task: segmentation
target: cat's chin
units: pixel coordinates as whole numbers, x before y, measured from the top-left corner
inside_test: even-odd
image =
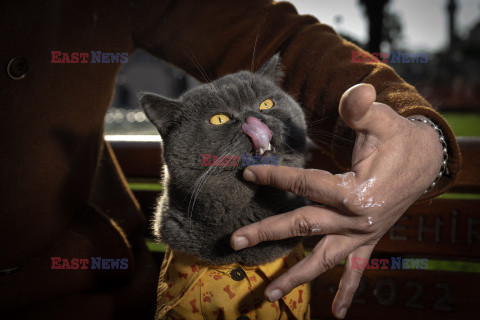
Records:
[[[218,239],[218,242],[212,245],[208,245],[201,248],[191,248],[195,250],[190,250],[182,246],[178,246],[174,243],[170,246],[174,249],[188,253],[194,256],[200,261],[202,261],[211,265],[227,265],[237,263],[248,266],[259,265],[274,261],[286,255],[301,242],[302,238],[298,237],[272,242],[263,242],[255,246],[236,251],[231,248],[228,236],[228,239]]]
[[[286,255],[301,242],[301,237],[296,237],[273,242],[263,242],[255,246],[236,251],[232,250],[228,241],[227,247],[224,251],[216,253],[213,257],[206,259],[199,258],[215,265],[222,265],[236,263],[252,266],[253,265],[259,265],[271,262],[280,258]]]
[[[213,265],[222,265],[236,263],[247,265],[257,265],[267,263],[275,260],[287,254],[301,241],[300,237],[292,238],[276,241],[263,242],[251,247],[237,251],[233,250],[230,244],[230,239],[231,235],[239,226],[211,225],[202,221],[178,219],[177,213],[169,212],[163,219],[160,232],[162,241],[174,249],[180,251],[190,254],[201,260]]]

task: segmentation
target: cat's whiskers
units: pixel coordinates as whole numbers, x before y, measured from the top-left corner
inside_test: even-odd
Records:
[[[194,192],[193,192],[189,202],[188,213],[188,217],[191,224],[191,218],[193,215],[193,210],[197,199],[201,189],[206,182],[209,176],[213,174],[215,170],[219,167],[218,165],[220,160],[224,156],[228,154],[229,152],[227,151],[222,154],[204,174],[199,178],[195,184],[196,186]]]
[[[256,36],[254,43],[253,51],[252,56],[251,70],[250,70],[252,73],[255,72],[255,59],[256,47],[260,32],[261,29],[268,15],[268,12],[264,17],[262,21],[263,22],[259,24]]]
[[[296,152],[298,152],[298,150],[297,150],[291,146],[286,142],[284,140],[283,144],[288,147],[291,151]]]
[[[188,42],[187,42],[184,37],[183,40],[185,48],[184,50],[188,57],[191,61],[198,71],[200,76],[202,77],[204,82],[210,82],[212,81],[197,59],[196,58],[193,52],[188,45]]]
[[[315,128],[311,127],[314,125],[317,125],[322,122],[333,116],[328,116],[319,119],[311,120],[307,117],[306,121],[308,125],[307,129],[307,133],[309,137],[314,137],[318,139],[318,140],[325,139],[321,142],[330,142],[331,138],[336,138],[349,143],[354,143],[354,141],[350,139],[343,137],[323,129],[317,127]]]
[[[320,122],[324,121],[329,117],[324,117],[319,119],[313,120],[307,120],[310,126],[307,127],[307,136],[316,142],[324,145],[329,146],[331,142],[334,138],[344,142],[344,144],[337,146],[340,150],[344,149],[346,151],[344,153],[342,152],[338,155],[342,158],[347,159],[345,153],[350,152],[352,147],[353,147],[354,141],[350,139],[346,138],[319,128],[312,128],[311,125],[320,123]],[[304,138],[298,135],[290,134],[288,130],[284,130],[285,134],[289,140],[302,141]],[[292,151],[296,152],[296,150],[287,143],[285,141],[285,145]],[[290,119],[293,119],[303,114],[298,114]]]
[[[325,142],[328,142],[334,138],[341,140],[346,143],[349,144],[354,144],[354,140],[349,139],[327,131],[320,129],[315,130],[309,129],[308,131],[307,129],[308,136],[311,137],[315,138],[318,140],[324,139]]]
[[[203,185],[206,178],[210,171],[214,170],[214,166],[211,166],[200,176],[192,187],[191,190],[193,189],[193,191],[189,201],[188,209],[187,210],[188,218],[191,226],[191,218],[193,214],[193,208],[195,204],[196,198],[199,192],[199,191]],[[192,202],[193,199],[193,204]]]
[[[224,169],[224,166],[220,166],[219,164],[223,157],[226,156],[231,155],[231,152],[235,150],[240,142],[237,139],[237,142],[227,150],[212,164],[205,173],[203,173],[201,177],[197,180],[192,188],[195,188],[190,199],[188,209],[187,211],[190,224],[191,224],[191,219],[193,215],[193,210],[197,199],[201,189],[207,181],[208,177],[212,175],[217,169],[222,170]]]
[[[196,194],[198,194],[199,190],[203,185],[208,175],[213,173],[213,172],[217,166],[218,162],[227,152],[226,152],[220,156],[216,161],[216,162],[209,167],[197,180],[190,190],[194,189],[194,190],[190,199],[188,208],[189,216],[190,218],[190,213],[193,211],[194,201],[192,206],[192,200]]]
[[[340,143],[337,143],[336,147],[339,152],[336,155],[344,160],[349,160],[348,154],[351,154],[354,146],[354,140],[349,139],[327,131],[320,129],[307,129],[307,135],[312,141],[318,145],[321,145],[329,149],[331,145],[333,139],[338,139]]]
[[[253,52],[252,57],[251,68],[251,72],[254,72],[254,64],[256,48],[258,38],[259,34],[259,31],[257,31],[257,33],[254,44]]]

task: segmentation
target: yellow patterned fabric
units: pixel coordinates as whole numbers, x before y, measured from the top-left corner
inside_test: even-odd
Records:
[[[267,301],[264,297],[264,290],[270,282],[282,274],[305,256],[303,246],[298,246],[289,254],[272,262],[257,266],[246,266],[238,264],[224,265],[217,266],[204,263],[192,256],[168,248],[163,263],[158,286],[158,301],[156,319],[194,320],[209,319],[265,319],[310,319],[310,310],[309,306],[310,294],[309,284],[304,284],[296,288],[281,299],[273,303]]]

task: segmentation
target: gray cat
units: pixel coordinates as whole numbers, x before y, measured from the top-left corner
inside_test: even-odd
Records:
[[[268,157],[280,165],[303,167],[306,144],[306,128],[305,117],[299,105],[277,85],[281,76],[279,69],[279,54],[272,57],[257,73],[243,71],[228,75],[212,82],[201,85],[183,94],[177,101],[149,93],[141,94],[140,100],[147,117],[154,123],[163,139],[164,178],[165,192],[159,199],[153,231],[161,240],[176,250],[194,255],[199,259],[217,265],[237,262],[246,265],[257,265],[272,261],[286,254],[302,240],[298,237],[279,241],[266,242],[235,252],[230,245],[230,236],[237,229],[270,216],[289,211],[304,205],[304,199],[271,187],[257,185],[243,180],[242,173],[245,165],[256,156]],[[206,165],[206,158],[213,159]]]

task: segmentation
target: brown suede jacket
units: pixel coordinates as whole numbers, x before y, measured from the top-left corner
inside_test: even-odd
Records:
[[[0,319],[143,319],[154,315],[157,277],[155,265],[142,237],[143,217],[108,146],[103,140],[103,120],[110,101],[120,63],[106,64],[51,64],[51,51],[74,52],[132,52],[137,48],[142,48],[202,79],[213,79],[234,71],[257,68],[275,53],[281,51],[285,74],[284,88],[301,102],[311,119],[326,118],[318,126],[341,137],[355,137],[339,118],[337,108],[342,93],[352,85],[362,82],[375,85],[379,101],[389,105],[402,115],[424,114],[438,124],[445,134],[449,150],[449,175],[443,178],[430,196],[438,195],[452,185],[459,170],[460,156],[454,136],[446,123],[419,94],[388,66],[380,63],[351,63],[351,50],[361,50],[337,35],[330,27],[320,23],[314,17],[298,15],[292,5],[264,0],[155,0],[23,1],[3,2],[0,14],[1,43],[0,60],[5,69],[0,78],[1,115],[0,208]],[[115,270],[53,270],[51,257],[128,259],[128,268]],[[334,156],[339,154],[341,142],[335,139],[322,144]],[[21,79],[11,78],[7,71],[20,74]]]

